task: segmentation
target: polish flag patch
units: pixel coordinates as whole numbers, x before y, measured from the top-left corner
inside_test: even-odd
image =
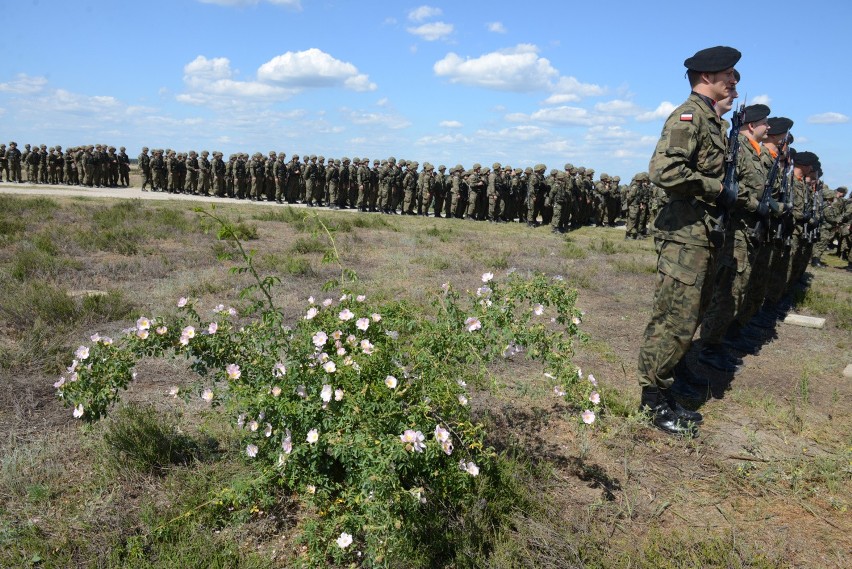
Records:
[[[684,113],[680,115],[680,121],[684,121],[691,122],[693,119],[693,114],[691,113]]]

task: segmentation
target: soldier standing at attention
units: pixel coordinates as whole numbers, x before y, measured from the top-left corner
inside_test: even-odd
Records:
[[[21,169],[22,153],[17,147],[17,143],[13,141],[9,143],[9,147],[6,152],[6,156],[8,163],[9,171],[8,180],[14,182],[23,183]]]
[[[142,150],[137,159],[137,163],[142,177],[141,190],[143,191],[147,191],[146,186],[153,188],[151,177],[151,160],[148,154],[148,147],[143,147]]]
[[[120,147],[118,156],[119,162],[119,168],[120,184],[125,187],[129,187],[130,159],[126,152],[126,147]]]
[[[696,434],[695,424],[702,420],[701,414],[683,409],[674,399],[669,389],[674,381],[674,370],[691,346],[694,334],[712,296],[715,267],[716,247],[709,236],[717,215],[716,199],[722,197],[727,143],[722,119],[715,110],[715,103],[734,93],[737,82],[734,67],[742,54],[732,47],[717,46],[699,51],[684,62],[691,89],[689,97],[666,121],[649,166],[651,180],[668,194],[669,200],[655,220],[655,243],[658,256],[656,288],[651,318],[646,328],[638,359],[639,382],[641,387],[641,409],[650,412],[652,424],[666,432],[676,434]]]

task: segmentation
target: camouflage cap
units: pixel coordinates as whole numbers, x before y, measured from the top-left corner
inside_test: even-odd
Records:
[[[564,170],[569,171],[575,170],[575,169],[574,165],[570,163],[566,163],[564,167]]]
[[[311,161],[315,161],[317,160],[317,156],[315,155],[311,155],[310,158]]]
[[[600,180],[602,181],[609,180],[610,176],[606,173],[602,173],[600,176]]]
[[[381,163],[379,159],[374,159],[373,162],[374,165],[379,165]]]
[[[387,159],[388,163],[393,164],[397,163],[395,157],[392,156]]]
[[[538,172],[544,172],[546,169],[546,165],[541,163],[534,165],[533,171]]]
[[[401,167],[406,165],[406,160],[404,159],[400,159],[399,162],[399,166]]]
[[[493,163],[492,167],[494,170],[498,170],[502,167],[500,163],[498,162],[494,162],[496,163]]]
[[[324,162],[325,161],[325,157],[321,155],[318,157],[318,161],[320,162]]]
[[[460,164],[457,164],[457,165],[453,167],[453,171],[456,172],[462,172],[464,171],[464,167]]]
[[[343,164],[344,163],[346,163],[350,162],[350,160],[349,158],[344,156],[342,159]]]
[[[208,156],[209,154],[210,153],[206,150],[203,150],[201,153],[202,156]]]
[[[582,174],[584,174],[586,170],[585,171],[585,167],[582,167],[582,166],[576,169],[577,173]]]
[[[521,168],[515,168],[512,174],[519,175],[524,172],[523,171]]]
[[[481,165],[478,163],[474,163],[472,167],[472,170],[476,170],[481,169]]]
[[[298,154],[294,154],[292,157],[293,160],[297,160],[299,159],[299,155]]]
[[[526,167],[524,171],[525,174],[529,175],[533,173],[533,168],[530,167]]]
[[[352,160],[353,163],[360,163],[360,158],[358,157],[354,157]]]
[[[31,149],[31,145],[29,144],[25,144],[25,148],[29,149],[30,147]],[[15,143],[10,143],[13,144],[17,144]]]
[[[442,164],[438,167],[439,172],[440,171],[442,171],[446,170],[446,166]]]
[[[122,152],[126,150],[126,149],[123,145],[121,148],[120,146],[120,151],[122,151]],[[57,149],[61,149],[61,147],[57,146]]]
[[[271,157],[277,157],[277,155],[275,151],[269,151],[268,155]]]
[[[551,175],[549,176],[558,176],[556,175],[560,172],[558,170],[554,168],[555,169],[551,169],[549,174]]]
[[[587,174],[592,175],[594,174],[595,170],[592,168],[588,168],[586,171]]]
[[[411,161],[407,163],[409,167],[409,168],[416,169],[419,165],[420,164],[416,161]]]
[[[621,180],[620,176],[616,176],[612,177],[612,180],[617,182]]]
[[[341,161],[340,159],[336,159],[335,158],[334,163],[336,166],[340,166],[341,165]]]

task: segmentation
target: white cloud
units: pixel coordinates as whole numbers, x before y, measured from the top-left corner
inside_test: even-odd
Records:
[[[421,22],[434,17],[442,15],[442,10],[439,8],[426,5],[423,5],[409,11],[408,16],[408,20],[415,22]]]
[[[279,87],[256,81],[238,81],[231,78],[233,74],[230,67],[230,61],[226,58],[215,58],[209,59],[199,54],[193,61],[184,66],[184,82],[190,88],[190,92],[177,95],[176,99],[180,102],[196,105],[219,104],[231,104],[230,99],[285,99],[295,94],[296,90]]]
[[[581,100],[581,96],[571,93],[566,93],[562,94],[554,94],[550,96],[542,102],[542,104],[551,105],[556,105],[568,103],[577,102]]]
[[[603,87],[595,84],[589,84],[581,82],[573,76],[562,76],[558,81],[554,89],[555,94],[572,94],[581,97],[602,96],[606,91]]]
[[[359,73],[357,68],[353,64],[339,60],[316,48],[311,48],[305,51],[295,52],[287,52],[274,58],[260,66],[258,70],[258,80],[296,88],[343,86],[348,89],[358,91],[371,91],[376,89],[375,83],[370,82],[367,75]]]
[[[753,97],[749,104],[756,104],[771,105],[771,99],[769,95],[764,94]]]
[[[380,107],[384,107],[388,106],[389,102],[389,100],[387,97],[383,97],[376,102],[376,105]]]
[[[353,110],[346,108],[340,109],[341,114],[353,124],[363,126],[370,126],[374,125],[381,126],[392,129],[401,129],[409,127],[412,123],[408,120],[396,114],[380,113]]]
[[[434,64],[433,69],[436,75],[447,78],[453,83],[483,87],[503,91],[526,92],[545,89],[551,87],[551,80],[559,76],[558,72],[546,58],[539,57],[537,47],[530,44],[521,44],[512,48],[488,53],[479,57],[463,59],[456,54],[451,52]]]
[[[594,107],[596,111],[604,114],[624,116],[634,115],[639,112],[639,107],[630,101],[617,99],[598,103]]]
[[[850,118],[844,114],[836,112],[826,112],[808,117],[808,122],[812,124],[840,124],[849,122]],[[799,142],[798,137],[796,142]]]
[[[412,34],[420,37],[426,41],[435,41],[446,37],[452,33],[454,29],[454,25],[443,22],[432,22],[411,28],[407,28],[407,31]]]
[[[444,120],[439,123],[439,126],[446,128],[460,128],[464,125],[460,122],[455,120]]]
[[[522,113],[513,113],[506,115],[506,119],[512,122],[527,122],[531,121],[555,125],[576,126],[588,126],[605,124],[609,124],[623,120],[609,115],[597,115],[584,108],[569,106],[560,106],[549,108],[541,109],[529,115]]]
[[[674,104],[668,101],[662,101],[655,110],[641,113],[636,116],[635,119],[640,122],[648,122],[665,119],[673,112],[676,107]]]
[[[491,22],[486,23],[486,29],[491,32],[503,34],[507,33],[507,30],[503,24],[503,23],[497,21]]]
[[[0,83],[0,92],[4,92],[16,94],[30,95],[42,91],[47,83],[47,78],[40,76],[30,76],[24,73],[19,73],[12,81]]]
[[[270,4],[287,7],[298,10],[302,10],[301,0],[197,0],[202,3],[233,7],[245,7],[257,5],[265,1]]]

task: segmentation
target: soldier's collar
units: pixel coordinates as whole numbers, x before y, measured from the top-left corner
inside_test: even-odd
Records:
[[[698,93],[694,91],[691,93],[706,103],[710,109],[715,111],[716,101],[704,95]]]

